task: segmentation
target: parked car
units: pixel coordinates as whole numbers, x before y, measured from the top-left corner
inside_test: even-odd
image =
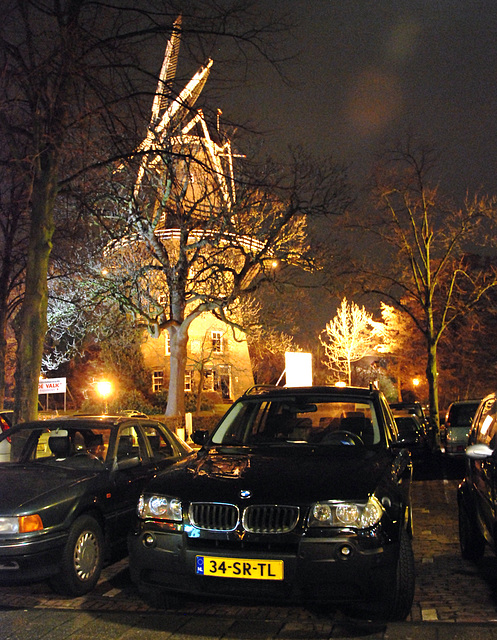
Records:
[[[397,432],[394,420],[384,396],[378,390],[327,387],[283,388],[255,388],[238,398],[210,436],[207,432],[194,432],[193,439],[202,448],[193,456],[176,464],[149,482],[139,500],[137,526],[130,532],[128,545],[131,576],[143,597],[157,606],[168,606],[171,594],[193,594],[289,601],[338,605],[355,615],[389,619],[404,619],[409,613],[413,598],[414,583],[410,489],[412,467],[409,451],[396,441]]]
[[[398,439],[411,453],[414,465],[421,464],[428,461],[430,456],[430,449],[426,432],[423,425],[415,414],[397,412],[394,416],[398,431]]]
[[[486,543],[495,551],[497,543],[497,476],[496,472],[497,446],[497,393],[492,393],[482,400],[474,418],[468,440],[468,446],[466,450],[466,473],[458,489],[459,525],[460,546],[463,557],[476,562],[482,558],[484,554]]]
[[[441,440],[442,448],[447,456],[451,458],[463,458],[468,442],[468,436],[475,413],[480,403],[480,400],[468,400],[466,401],[453,402],[449,407],[446,413],[445,422],[441,430]]]
[[[48,579],[55,592],[76,596],[89,592],[97,583],[104,561],[109,561],[126,552],[126,535],[135,517],[136,503],[146,482],[161,470],[192,453],[191,448],[156,421],[122,417],[87,416],[30,422],[13,427],[0,436],[0,441],[10,436],[12,461],[0,464],[0,485],[10,490],[0,492],[0,586]]]
[[[436,429],[431,425],[429,420],[421,403],[413,401],[414,402],[398,402],[390,403],[390,407],[394,414],[401,412],[416,415],[424,429],[426,436],[427,442],[431,452],[440,452],[440,443],[439,439],[438,428]]]
[[[13,411],[5,410],[0,411],[0,435],[10,429],[12,425]],[[10,438],[6,438],[0,442],[0,462],[4,462],[10,460]]]
[[[394,414],[397,412],[407,413],[416,415],[423,427],[427,430],[428,426],[428,421],[424,413],[423,407],[420,402],[395,402],[389,404]]]

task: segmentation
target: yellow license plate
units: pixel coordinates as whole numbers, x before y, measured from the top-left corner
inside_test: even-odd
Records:
[[[230,558],[207,556],[196,556],[196,573],[200,575],[230,578],[236,578],[266,580],[283,580],[284,574],[284,562],[280,560],[270,560],[235,558]]]

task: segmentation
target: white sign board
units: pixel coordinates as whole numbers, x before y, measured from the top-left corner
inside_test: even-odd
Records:
[[[38,394],[45,394],[66,393],[66,377],[62,378],[44,379],[39,381],[38,390]]]
[[[312,386],[312,353],[296,352],[285,352],[285,363],[286,387]]]

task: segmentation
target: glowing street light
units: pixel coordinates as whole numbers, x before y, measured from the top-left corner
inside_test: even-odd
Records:
[[[97,382],[96,387],[97,393],[101,396],[104,401],[105,408],[103,413],[108,414],[108,398],[112,391],[112,385],[110,381],[106,380],[101,380]]]
[[[413,378],[412,383],[414,387],[416,387],[420,385],[420,379],[418,378]]]

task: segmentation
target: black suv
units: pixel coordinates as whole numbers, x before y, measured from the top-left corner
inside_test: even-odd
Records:
[[[484,555],[486,541],[495,551],[497,540],[497,394],[493,393],[482,400],[476,412],[469,435],[468,444],[466,451],[466,474],[458,489],[459,525],[459,532],[461,552],[465,558],[475,562],[479,561]]]
[[[373,389],[322,387],[294,388],[255,388],[237,400],[212,433],[194,432],[194,441],[202,447],[195,455],[160,474],[147,485],[138,504],[139,521],[128,539],[131,576],[143,597],[156,606],[168,606],[171,593],[201,594],[339,606],[353,615],[387,619],[404,619],[410,612],[414,590],[410,491],[412,471],[410,452],[397,443],[397,429],[384,395]]]

